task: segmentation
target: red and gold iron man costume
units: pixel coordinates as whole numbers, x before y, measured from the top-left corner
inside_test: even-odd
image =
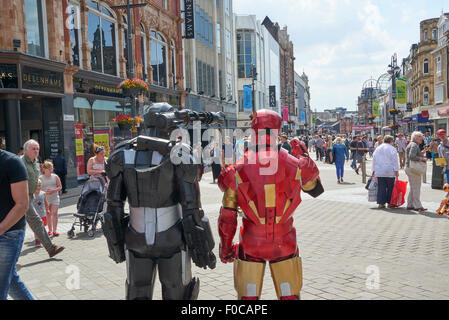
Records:
[[[309,157],[306,144],[302,141],[296,138],[295,138],[291,140],[290,144],[292,148],[292,155],[295,157],[299,159],[300,156],[304,156]]]
[[[245,152],[245,156],[232,166],[224,168],[218,180],[220,189],[224,192],[223,201],[218,222],[220,240],[220,257],[223,263],[234,262],[234,284],[239,300],[255,300],[260,298],[266,262],[270,263],[270,268],[278,299],[285,300],[299,300],[302,286],[302,265],[296,240],[296,231],[293,225],[293,213],[301,201],[301,189],[316,198],[324,191],[319,178],[319,171],[314,162],[308,157],[293,158],[285,149],[279,149],[277,156],[277,171],[269,175],[261,175],[261,170],[269,166],[259,162],[259,150],[254,147],[259,141],[263,141],[259,131],[269,129],[271,136],[266,134],[267,150],[271,148],[268,140],[273,139],[273,129],[279,131],[283,120],[278,113],[270,110],[259,110],[253,115],[252,128],[257,133],[251,137],[251,147]],[[232,244],[237,227],[238,207],[243,211],[242,226],[240,230],[240,243]],[[251,165],[248,159],[257,159]]]

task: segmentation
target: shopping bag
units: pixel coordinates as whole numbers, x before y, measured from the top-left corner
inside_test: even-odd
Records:
[[[368,195],[368,202],[377,202],[377,201],[378,183],[374,180],[376,179],[371,179],[371,183],[369,184]]]
[[[407,186],[408,182],[406,181],[402,181],[398,179],[396,179],[395,185],[394,185],[391,197],[390,206],[394,207],[398,207],[402,206],[405,202],[405,197],[407,189]]]

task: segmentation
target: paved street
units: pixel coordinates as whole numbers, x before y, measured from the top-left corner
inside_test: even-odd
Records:
[[[378,210],[376,203],[367,203],[367,195],[361,176],[357,176],[347,163],[345,170],[345,185],[338,185],[334,166],[319,163],[321,175],[326,192],[316,200],[306,195],[294,216],[300,250],[303,261],[304,284],[301,298],[306,300],[329,299],[449,299],[448,285],[449,279],[449,220],[445,217],[439,217],[435,212],[444,195],[442,191],[430,189],[431,169],[429,164],[427,184],[423,185],[421,199],[430,212],[425,213],[409,212],[404,209],[390,210]],[[65,251],[53,259],[49,259],[45,249],[34,247],[32,234],[29,228],[18,266],[19,274],[37,299],[124,299],[125,264],[115,264],[108,256],[106,241],[99,230],[93,239],[81,232],[72,239],[67,238],[66,233],[71,227],[77,196],[64,200],[65,207],[60,209],[60,236],[53,241],[66,247]],[[200,278],[201,284],[199,299],[236,299],[233,284],[233,265],[218,262],[215,270],[193,269],[194,275]],[[217,244],[214,251],[218,258],[217,220],[222,194],[208,172],[201,182],[203,209],[211,221]],[[263,299],[276,299],[268,267],[264,279]],[[155,299],[161,299],[160,286],[158,282],[155,291]],[[80,276],[79,289],[74,279],[78,270]],[[406,174],[401,170],[400,179],[406,181]],[[370,160],[368,166],[370,172]]]

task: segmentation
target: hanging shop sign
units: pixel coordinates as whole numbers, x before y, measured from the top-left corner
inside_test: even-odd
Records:
[[[276,86],[269,86],[269,102],[270,108],[276,108]]]
[[[283,121],[289,121],[289,108],[288,106],[284,106],[283,109]]]
[[[81,123],[76,123],[75,126],[75,134],[76,152],[77,174],[79,176],[81,176],[85,174],[85,170],[84,149],[84,143],[83,128],[83,124]]]
[[[184,0],[185,16],[185,34],[184,38],[189,39],[194,39],[195,37],[195,33],[194,12],[194,0]]]
[[[252,112],[252,86],[250,85],[244,85],[243,88],[243,105],[244,113],[247,114],[251,114]]]
[[[62,72],[56,72],[48,70],[40,69],[27,66],[22,66],[22,88],[24,89],[57,93],[64,94],[64,77]]]
[[[11,64],[0,64],[0,89],[11,88],[18,88],[18,82],[17,65]]]
[[[378,117],[379,115],[379,101],[373,101],[373,113],[372,113],[374,117]]]

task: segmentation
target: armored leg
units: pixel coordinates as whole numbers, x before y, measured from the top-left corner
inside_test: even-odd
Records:
[[[152,300],[156,270],[156,263],[154,260],[147,258],[140,258],[137,254],[130,250],[126,250],[127,281],[126,282],[126,300]]]
[[[158,258],[158,265],[159,277],[162,288],[162,296],[163,300],[196,300],[199,292],[199,281],[195,278],[192,279],[191,268],[191,262],[190,255],[185,251],[181,251],[166,259]]]
[[[296,257],[294,258],[275,263],[270,264],[271,275],[273,279],[277,296],[281,300],[300,300],[300,291],[302,287],[302,263],[300,257]]]
[[[250,262],[236,259],[234,262],[234,286],[237,292],[238,300],[259,300],[260,298],[262,287],[265,268],[265,263],[254,262]]]

